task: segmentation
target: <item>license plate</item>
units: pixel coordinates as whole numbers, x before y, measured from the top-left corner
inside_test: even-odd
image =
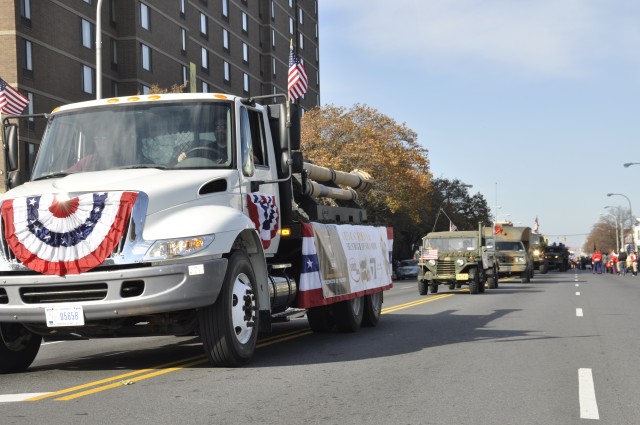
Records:
[[[456,275],[456,280],[468,280],[468,273],[459,273],[457,274]]]
[[[81,326],[84,325],[84,318],[82,306],[57,306],[53,307],[46,307],[45,311],[47,327]]]

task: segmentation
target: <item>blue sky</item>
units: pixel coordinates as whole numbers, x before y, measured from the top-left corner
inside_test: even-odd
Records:
[[[320,0],[319,5],[321,103],[349,107],[357,103],[366,104],[415,130],[420,143],[428,149],[432,175],[474,185],[470,192],[483,194],[494,212],[497,204],[499,217],[532,226],[537,215],[541,233],[548,235],[551,242],[562,242],[579,250],[606,205],[628,208],[629,202],[622,196],[606,197],[607,193],[621,193],[629,197],[635,215],[640,217],[640,165],[624,168],[624,162],[640,162],[640,3],[636,0],[421,0]]]

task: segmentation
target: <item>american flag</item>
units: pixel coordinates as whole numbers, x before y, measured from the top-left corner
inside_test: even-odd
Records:
[[[7,114],[17,115],[21,114],[26,106],[28,105],[29,101],[26,97],[13,88],[2,79],[0,79],[0,112]]]
[[[294,100],[305,94],[308,86],[308,78],[305,69],[298,56],[291,47],[289,58],[288,87],[289,99]]]
[[[438,258],[438,250],[436,249],[427,249],[422,252],[422,254],[420,258],[426,260],[437,260]]]

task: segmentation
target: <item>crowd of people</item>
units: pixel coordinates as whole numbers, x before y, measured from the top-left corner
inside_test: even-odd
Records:
[[[616,253],[614,249],[609,253],[603,253],[599,250],[595,250],[591,258],[591,270],[593,274],[611,273],[611,274],[624,276],[629,274],[630,275],[637,276],[638,270],[638,259],[637,252],[633,251],[629,253],[623,250],[619,253]]]

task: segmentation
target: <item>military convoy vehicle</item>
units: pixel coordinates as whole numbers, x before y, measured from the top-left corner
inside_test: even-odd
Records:
[[[569,249],[562,243],[558,244],[554,243],[548,246],[545,255],[546,259],[549,269],[559,270],[557,271],[563,272],[567,271],[570,267],[569,260]]]
[[[493,251],[487,247],[482,224],[477,231],[454,231],[432,232],[423,237],[421,252],[419,261],[418,288],[420,295],[426,295],[428,291],[437,294],[439,285],[448,285],[450,290],[463,285],[468,285],[470,294],[482,293],[485,289],[485,284],[492,289],[498,287],[497,270]]]
[[[547,261],[546,254],[548,243],[547,238],[541,234],[535,233],[531,235],[531,255],[533,262],[533,268],[541,274],[546,274],[549,268]]]
[[[498,274],[499,277],[517,276],[521,278],[522,283],[528,283],[534,274],[533,261],[530,254],[531,238],[531,227],[515,227],[509,222],[505,223],[499,223],[494,226],[493,233],[493,237],[495,244],[496,260],[499,265]],[[488,229],[485,229],[485,235]]]

